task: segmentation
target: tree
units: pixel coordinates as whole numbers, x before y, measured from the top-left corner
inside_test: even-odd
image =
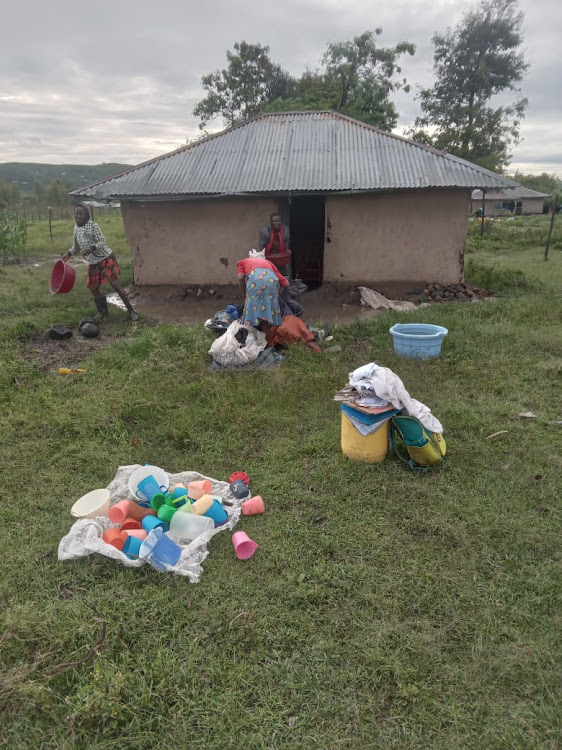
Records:
[[[416,119],[415,125],[408,135],[424,142],[490,169],[502,170],[509,162],[511,147],[519,142],[520,123],[527,105],[527,100],[521,97],[517,86],[528,67],[520,48],[523,40],[522,29],[523,14],[517,10],[517,0],[484,0],[478,9],[465,14],[459,24],[442,35],[433,36],[435,83],[432,88],[421,89],[420,96],[422,115]],[[507,91],[516,92],[513,104],[493,106],[492,97]]]
[[[243,41],[234,43],[234,52],[228,50],[226,54],[228,65],[226,69],[208,74],[201,78],[203,86],[208,92],[207,96],[195,106],[193,114],[201,119],[200,130],[212,120],[221,115],[228,125],[233,125],[263,112],[266,104],[282,96],[287,96],[294,82],[289,74],[269,59],[269,47]]]
[[[66,188],[56,179],[47,187],[46,198],[47,202],[52,205],[59,206],[64,205],[68,199]]]
[[[562,189],[562,182],[555,174],[541,173],[540,175],[528,174],[517,172],[513,175],[513,179],[520,183],[527,188],[550,195],[554,194]]]
[[[33,187],[32,191],[35,199],[38,204],[43,203],[46,198],[46,190],[45,185],[38,180],[34,180]]]

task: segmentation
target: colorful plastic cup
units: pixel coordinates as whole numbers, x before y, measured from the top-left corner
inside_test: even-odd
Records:
[[[140,481],[137,486],[138,490],[145,496],[150,500],[152,500],[153,496],[167,490],[167,487],[162,488],[155,479],[153,475],[149,475]]]
[[[174,499],[177,499],[182,497],[187,496],[188,492],[186,487],[180,484],[174,487],[170,494],[171,494]]]
[[[235,481],[239,480],[243,481],[246,486],[248,486],[250,482],[250,477],[244,472],[238,471],[231,474],[229,478],[229,484],[231,484]]]
[[[193,513],[193,503],[188,497],[187,503],[183,505],[182,505],[177,508],[179,512],[188,513]]]
[[[120,524],[131,514],[129,513],[130,507],[130,500],[123,500],[108,508],[107,516],[110,521],[115,524]]]
[[[145,506],[137,503],[131,500],[129,508],[129,517],[133,518],[141,522],[146,515],[156,516],[156,511],[150,507]]]
[[[165,532],[168,528],[168,524],[157,517],[153,516],[146,516],[142,521],[142,528],[150,534],[150,532],[157,528],[161,528]]]
[[[236,480],[230,484],[230,490],[232,494],[236,499],[241,499],[250,497],[250,492],[246,484],[241,480]]]
[[[105,530],[102,535],[102,539],[105,543],[109,544],[119,550],[122,550],[126,537],[119,529],[111,528]]]
[[[163,521],[167,524],[169,524],[172,518],[177,511],[177,509],[171,505],[165,504],[160,507],[157,514],[158,518]]]
[[[170,503],[174,508],[178,509],[188,503],[188,499],[187,494],[183,496],[178,498],[173,498],[173,497],[170,499]]]
[[[207,494],[201,495],[201,497],[191,504],[191,512],[200,515],[204,515],[208,509],[213,505],[214,499],[213,497]]]
[[[125,539],[130,536],[132,536],[142,541],[147,537],[147,531],[141,528],[142,529],[128,529],[122,532]]]
[[[188,484],[188,493],[190,498],[194,500],[199,500],[202,496],[210,494],[212,490],[212,484],[210,480],[196,480],[198,481],[193,481]]]
[[[159,492],[152,496],[150,503],[152,508],[157,511],[167,502],[167,496],[164,492]]]
[[[160,528],[155,528],[142,543],[138,555],[159,570],[165,571],[168,564],[172,566],[176,564],[181,554],[181,547]]]
[[[128,536],[125,541],[122,550],[127,557],[131,559],[137,559],[139,556],[140,550],[144,540],[142,540],[133,536]]]
[[[245,501],[241,506],[242,513],[245,515],[254,515],[263,513],[265,510],[265,506],[262,497],[258,495],[253,497],[250,499]]]
[[[228,519],[228,515],[226,511],[217,499],[213,498],[213,501],[211,505],[203,515],[204,516],[212,519],[217,527],[218,526],[224,524]]]
[[[131,517],[127,517],[121,524],[121,530],[124,531],[128,530],[141,529],[142,527],[141,521],[139,521]]]
[[[212,518],[204,516],[188,513],[181,513],[177,512],[171,519],[170,524],[169,534],[176,542],[185,542],[192,541],[205,532],[214,530],[215,524]]]
[[[249,538],[247,534],[243,531],[233,533],[232,540],[237,558],[243,560],[248,559],[252,556],[259,545]]]

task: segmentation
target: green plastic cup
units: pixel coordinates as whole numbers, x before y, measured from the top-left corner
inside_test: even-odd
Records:
[[[159,507],[157,514],[159,519],[169,524],[172,517],[177,512],[177,508],[168,504],[164,504]]]

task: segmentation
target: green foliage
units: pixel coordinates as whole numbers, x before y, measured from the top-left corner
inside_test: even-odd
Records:
[[[0,211],[18,206],[21,202],[21,194],[18,185],[15,183],[9,183],[0,181]]]
[[[0,261],[3,265],[10,261],[23,259],[27,253],[27,225],[24,218],[15,219],[6,214],[0,214]]]
[[[517,181],[527,188],[550,195],[562,190],[562,180],[558,178],[556,174],[549,174],[544,172],[538,175],[534,174],[528,174],[517,172],[513,175],[513,179]]]
[[[406,80],[398,77],[401,71],[398,61],[403,54],[414,55],[415,46],[404,41],[393,47],[378,47],[375,38],[383,32],[379,28],[373,32],[367,31],[349,41],[329,44],[323,57],[321,71],[306,71],[296,80],[269,59],[269,48],[242,42],[234,44],[234,52],[227,51],[228,68],[203,76],[202,84],[209,93],[194,109],[194,114],[201,119],[201,129],[213,118],[221,116],[229,126],[265,111],[285,111],[331,109],[388,130],[397,123],[398,114],[388,94],[401,88],[409,90]]]
[[[488,251],[494,253],[507,252],[526,249],[530,247],[544,247],[546,242],[550,224],[550,217],[544,215],[517,217],[513,219],[495,218],[485,220],[484,233],[481,233],[481,222],[469,219],[466,246],[466,252],[471,253],[477,251]],[[551,242],[551,249],[562,249],[562,221],[556,220],[554,226]]]
[[[511,146],[519,142],[520,123],[528,101],[522,98],[517,87],[528,67],[520,47],[523,41],[522,28],[523,15],[517,9],[517,0],[484,0],[478,9],[465,14],[462,21],[443,35],[438,34],[433,37],[436,82],[433,87],[421,90],[420,99],[422,112],[410,134],[415,139],[430,143],[436,147],[493,170],[500,170],[509,162]],[[491,106],[492,97],[507,91],[515,91],[516,99],[511,105]]]
[[[471,283],[497,292],[529,290],[536,285],[529,281],[523,272],[517,269],[511,269],[501,268],[496,265],[490,265],[479,262],[470,257],[465,265],[465,277]]]
[[[41,203],[45,200],[46,186],[56,180],[67,188],[73,189],[93,182],[125,169],[131,165],[116,163],[107,163],[96,165],[59,165],[36,163],[9,162],[11,163],[0,163],[0,180],[16,183],[23,194],[29,195],[33,194]]]

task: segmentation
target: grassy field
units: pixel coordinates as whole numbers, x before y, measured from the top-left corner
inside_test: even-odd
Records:
[[[272,748],[318,749],[553,750],[561,746],[560,640],[562,425],[561,380],[562,251],[552,249],[549,263],[542,261],[540,244],[506,249],[502,243],[467,254],[471,278],[498,290],[496,302],[436,305],[408,314],[393,314],[335,329],[342,353],[318,355],[303,347],[293,347],[285,364],[270,372],[209,374],[207,370],[210,335],[199,327],[132,325],[120,311],[104,327],[102,340],[84,351],[55,344],[47,351],[43,332],[55,321],[74,325],[91,305],[82,284],[67,298],[47,295],[48,265],[0,268],[0,407],[3,575],[0,580],[0,743],[9,748],[154,750],[164,748],[268,750]],[[57,561],[57,543],[70,527],[69,507],[82,492],[108,484],[120,464],[152,462],[172,472],[193,469],[223,480],[236,469],[246,470],[267,505],[265,515],[243,519],[240,525],[261,547],[249,562],[236,561],[228,532],[214,538],[199,585],[147,568],[133,572],[98,556],[63,564]],[[413,396],[428,404],[444,424],[449,450],[446,467],[425,476],[413,475],[395,458],[376,466],[348,463],[339,450],[339,410],[331,399],[352,369],[373,360],[398,372]],[[450,330],[440,359],[424,362],[396,359],[387,330],[396,320],[444,324]],[[131,271],[118,227],[104,226],[129,282]],[[54,252],[40,225],[30,233],[33,257]],[[57,369],[80,356],[86,374],[60,377]],[[92,659],[58,672],[58,665],[82,661],[98,641],[101,624],[108,628]],[[68,227],[57,232],[57,253],[69,246]],[[523,421],[518,415],[529,410],[537,419]]]

